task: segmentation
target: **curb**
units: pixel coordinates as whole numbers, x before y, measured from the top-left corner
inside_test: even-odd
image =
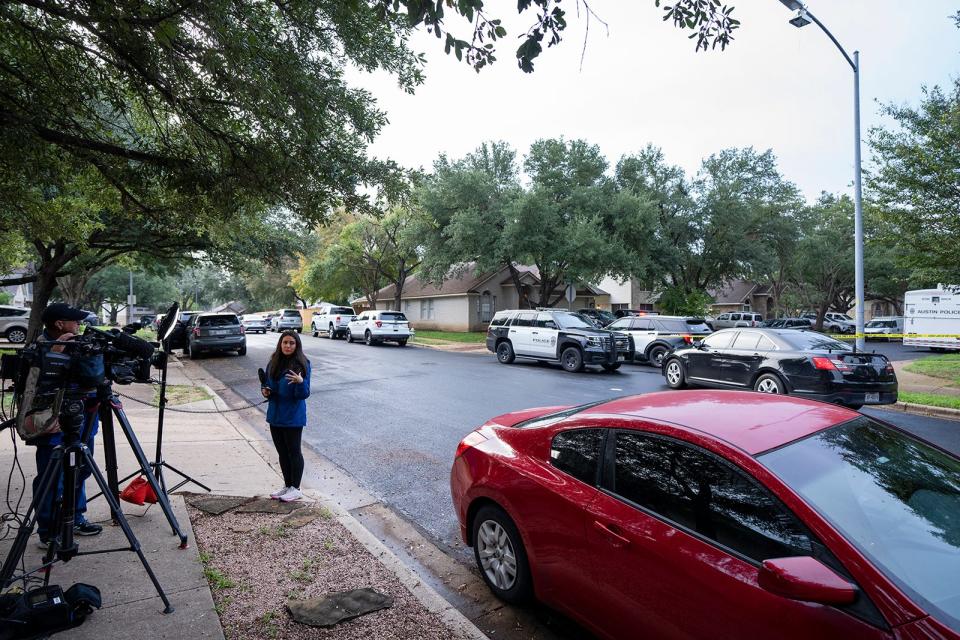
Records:
[[[410,593],[429,611],[437,615],[452,632],[457,633],[463,638],[474,640],[490,640],[485,634],[455,607],[421,579],[414,571],[405,564],[371,532],[347,510],[326,495],[306,488],[305,493],[335,514],[337,519],[371,555],[378,562],[391,572]],[[221,406],[230,406],[217,392],[205,384],[195,382],[190,378],[193,383],[206,389]],[[242,412],[232,413],[246,428],[257,432],[256,428]],[[244,440],[250,440],[233,421],[227,420]],[[265,459],[264,464],[270,465]]]
[[[441,351],[446,351],[458,353],[485,354],[490,353],[485,346],[472,348],[471,347],[459,348],[456,344],[465,344],[463,343],[455,343],[455,345],[436,345],[414,342],[410,342],[408,346],[413,346],[422,348],[426,348]]]
[[[887,405],[885,409],[899,411],[912,414],[960,421],[960,409],[957,409],[912,403],[901,402],[899,401],[892,405]]]

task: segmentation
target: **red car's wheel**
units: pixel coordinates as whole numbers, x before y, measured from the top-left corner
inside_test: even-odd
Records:
[[[495,505],[487,505],[480,508],[473,520],[473,544],[476,561],[483,579],[498,598],[510,603],[518,603],[528,600],[532,594],[532,582],[523,542],[515,525],[507,513]]]

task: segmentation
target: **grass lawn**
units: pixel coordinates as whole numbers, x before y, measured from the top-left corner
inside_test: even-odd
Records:
[[[949,380],[954,384],[960,386],[960,354],[947,354],[943,355],[931,356],[922,358],[906,366],[905,370],[915,373]]]
[[[913,403],[947,408],[960,409],[960,396],[908,392],[900,391],[898,394],[898,400],[907,403]]]
[[[436,331],[416,330],[414,341],[433,342],[451,342],[475,344],[484,344],[486,337],[486,332],[454,332]]]
[[[167,401],[167,405],[179,405],[209,399],[212,397],[205,389],[191,385],[168,385],[166,389]],[[153,403],[159,406],[159,387],[155,387]]]

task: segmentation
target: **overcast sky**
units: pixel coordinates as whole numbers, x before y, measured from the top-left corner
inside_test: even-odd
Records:
[[[734,3],[741,26],[732,45],[725,52],[696,53],[688,34],[664,22],[653,0],[590,0],[591,8],[609,24],[609,33],[593,19],[581,69],[586,19],[576,16],[575,2],[563,2],[570,25],[561,44],[540,54],[534,74],[523,74],[514,62],[515,36],[532,23],[532,16],[514,17],[514,1],[492,0],[487,5],[508,12],[504,17],[510,34],[497,45],[498,62],[479,73],[443,53],[442,41],[419,32],[413,44],[427,55],[426,82],[411,96],[399,91],[391,80],[383,75],[353,77],[353,81],[371,90],[391,121],[370,149],[373,155],[391,158],[405,166],[430,168],[440,152],[457,159],[487,140],[506,140],[523,156],[534,139],[550,137],[581,138],[598,145],[611,163],[652,143],[663,148],[668,161],[694,174],[703,158],[726,147],[773,148],[783,173],[813,199],[823,190],[852,193],[853,159],[853,73],[829,39],[813,23],[799,30],[786,22],[793,16],[778,0],[752,0]],[[850,53],[861,51],[861,112],[865,163],[870,156],[867,138],[869,127],[890,121],[879,114],[881,103],[918,103],[922,86],[947,85],[960,69],[960,32],[949,17],[960,8],[960,3],[938,0],[811,0],[807,5]],[[467,39],[469,27],[461,21],[448,24],[461,37]]]

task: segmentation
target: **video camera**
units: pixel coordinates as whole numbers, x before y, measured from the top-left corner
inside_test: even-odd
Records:
[[[127,325],[123,330],[113,329],[105,331],[88,326],[83,334],[66,341],[36,341],[16,354],[3,354],[0,378],[12,380],[17,412],[17,430],[24,439],[28,440],[54,430],[60,408],[66,396],[77,395],[78,390],[94,388],[108,380],[120,384],[151,383],[151,367],[163,368],[167,355],[165,351],[157,349],[158,344],[149,342],[133,335],[140,325]],[[158,335],[165,339],[175,323],[179,306],[173,304],[161,323]]]

